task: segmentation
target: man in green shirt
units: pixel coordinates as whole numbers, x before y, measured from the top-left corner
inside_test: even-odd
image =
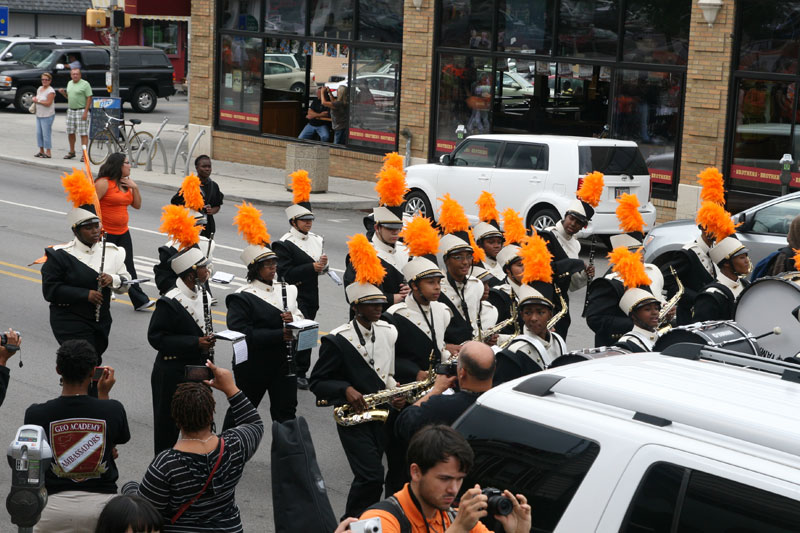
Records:
[[[68,99],[67,124],[67,130],[69,141],[69,152],[63,159],[72,159],[76,157],[75,148],[76,132],[81,138],[81,144],[88,146],[88,138],[89,126],[88,115],[92,97],[92,90],[90,85],[86,80],[82,80],[81,71],[79,68],[72,68],[70,74],[71,80],[67,85],[66,89],[59,89],[60,94]]]

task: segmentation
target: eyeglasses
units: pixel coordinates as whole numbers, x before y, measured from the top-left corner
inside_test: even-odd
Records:
[[[448,258],[458,262],[472,261],[473,259],[473,254],[469,253],[470,254],[456,254],[448,256]]]

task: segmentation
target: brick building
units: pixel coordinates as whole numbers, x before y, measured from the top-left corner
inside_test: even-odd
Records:
[[[373,180],[384,151],[410,152],[413,162],[434,161],[455,147],[460,133],[543,133],[597,135],[607,126],[612,137],[637,140],[653,177],[653,195],[661,221],[694,214],[698,202],[697,173],[709,164],[721,168],[728,178],[729,204],[734,210],[778,194],[777,163],[783,153],[794,154],[797,135],[800,39],[794,30],[800,12],[800,0],[723,0],[715,16],[705,14],[696,0],[192,0],[190,113],[191,133],[206,128],[205,147],[215,158],[283,167],[287,143],[294,143],[306,124],[305,111],[318,83],[327,83],[333,100],[341,98],[348,136],[339,144],[328,143],[331,175]],[[800,172],[792,183],[800,188]]]

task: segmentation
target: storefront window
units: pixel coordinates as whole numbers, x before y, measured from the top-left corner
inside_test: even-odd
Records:
[[[442,0],[441,7],[441,46],[487,50],[492,49],[492,25],[494,10],[493,0]]]
[[[305,123],[303,109],[303,103],[307,93],[308,85],[302,41],[285,39],[268,39],[265,44],[263,65],[262,118],[262,133],[266,133],[291,137],[296,137]],[[314,80],[312,72],[310,82],[313,88]]]
[[[260,30],[259,25],[260,18],[261,0],[223,0],[221,6],[221,13],[220,28],[223,29],[258,32]]]
[[[740,0],[737,4],[741,23],[740,30],[739,69],[744,70],[777,73],[796,73],[800,46],[800,34],[796,31],[800,23],[800,0]]]
[[[402,43],[403,30],[403,0],[359,0],[359,39],[380,42]]]
[[[388,73],[388,67],[399,64],[400,58],[400,50],[366,49],[356,49],[353,61],[353,69],[356,74],[354,83],[348,83],[349,115],[349,132],[347,144],[353,146],[359,146],[380,149],[387,151],[397,149],[397,125],[400,94],[399,71]]]
[[[654,186],[668,191],[674,190],[675,153],[680,121],[680,106],[683,82],[683,74],[634,70],[619,70],[616,75],[616,97],[613,110],[613,126],[612,131],[615,138],[628,139],[637,142],[646,162]]]
[[[558,50],[560,55],[593,58],[615,59],[617,54],[617,44],[619,40],[618,29],[618,9],[616,1],[602,0],[561,0],[559,13]]]
[[[146,20],[143,25],[144,45],[161,49],[168,55],[178,55],[179,37],[178,22]]]
[[[680,65],[686,65],[688,58],[689,27],[691,10],[691,0],[628,0],[626,4],[625,19],[625,31],[623,43],[623,60],[635,62]]]
[[[498,13],[498,49],[506,51],[522,51],[527,53],[550,54],[552,47],[552,21],[554,0],[499,0]]]
[[[261,100],[263,53],[263,43],[262,39],[223,35],[221,40],[219,92],[219,123],[235,128],[259,131],[261,107]]]
[[[269,32],[276,32],[303,35],[305,31],[305,24],[306,4],[304,0],[266,0],[265,9],[264,31]]]
[[[795,98],[796,84],[792,83],[763,80],[739,80],[736,91],[736,126],[733,135],[733,160],[730,169],[731,186],[743,189],[754,189],[760,192],[775,193],[780,191],[780,160],[783,154],[791,153],[796,162],[800,157],[800,140],[796,137],[800,133],[794,125],[798,118]],[[793,173],[792,187],[800,187],[800,174]]]
[[[441,70],[439,79],[438,106],[436,120],[437,127],[435,151],[438,155],[451,152],[460,139],[468,135],[487,133],[491,133],[491,92],[494,81],[490,58],[447,54],[441,54],[440,59]]]
[[[354,12],[354,0],[314,0],[310,0],[310,13],[311,11],[310,27],[311,35],[321,37],[325,37],[339,39],[353,39]]]

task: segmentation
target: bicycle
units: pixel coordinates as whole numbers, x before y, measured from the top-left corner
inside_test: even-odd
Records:
[[[99,165],[103,164],[110,155],[115,152],[124,152],[139,165],[146,163],[150,146],[153,141],[153,135],[148,132],[135,132],[135,125],[142,124],[140,119],[130,119],[128,126],[123,119],[118,119],[109,115],[101,109],[106,118],[106,122],[102,130],[98,131],[91,139],[88,150],[89,158],[92,164]],[[118,123],[118,135],[116,135],[111,128],[111,123]],[[151,160],[155,157],[157,146],[152,151]]]

